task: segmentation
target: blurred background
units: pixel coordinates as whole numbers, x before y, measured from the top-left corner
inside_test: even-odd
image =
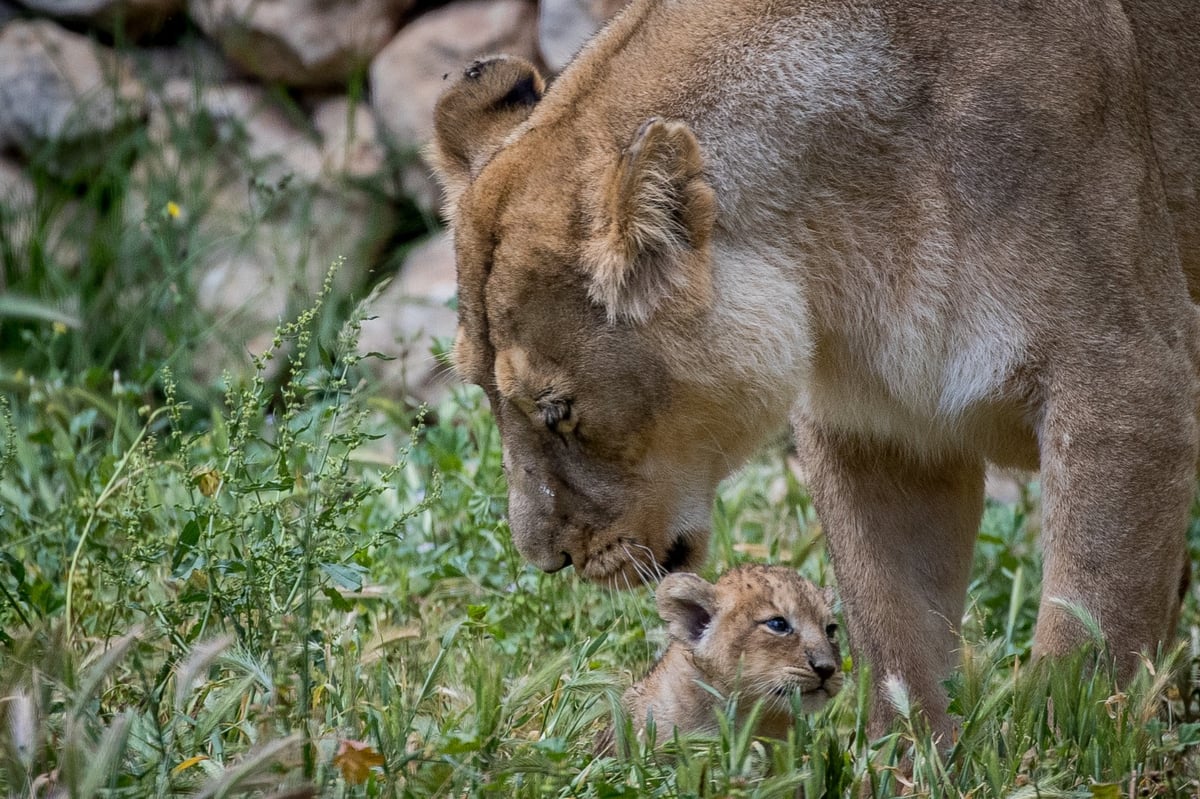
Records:
[[[435,400],[446,390],[430,351],[431,337],[453,334],[453,260],[448,236],[439,230],[439,194],[420,153],[430,137],[432,107],[444,84],[477,55],[503,52],[521,55],[554,74],[620,3],[615,0],[460,0],[447,3],[403,0],[0,0],[0,378],[12,389],[22,375],[90,372],[94,381],[152,382],[152,371],[169,365],[186,400],[210,401],[223,373],[245,371],[270,342],[276,325],[309,305],[335,260],[342,258],[324,314],[344,319],[347,305],[371,299],[360,347],[396,358],[371,362],[371,369],[389,394],[416,402]]]

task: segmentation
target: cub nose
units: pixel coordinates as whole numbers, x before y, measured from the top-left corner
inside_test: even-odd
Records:
[[[810,666],[822,681],[825,681],[832,677],[836,671],[836,666],[830,661],[820,660],[822,661],[814,661],[810,659]]]

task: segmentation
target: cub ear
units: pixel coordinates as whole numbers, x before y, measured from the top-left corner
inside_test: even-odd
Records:
[[[628,148],[603,176],[591,234],[584,256],[591,272],[591,298],[605,306],[610,320],[624,319],[644,324],[668,296],[702,309],[711,303],[712,291],[708,246],[715,215],[715,194],[703,175],[703,160],[698,141],[685,123],[654,118],[643,123]]]
[[[457,81],[442,93],[435,106],[434,115],[435,138],[429,154],[435,170],[447,193],[448,205],[453,203],[479,169],[513,129],[527,118],[544,93],[545,83],[537,68],[523,58],[501,55],[473,61],[464,71]]]
[[[830,586],[826,586],[819,589],[823,600],[830,610],[836,608],[838,601],[838,596],[834,587]]]
[[[668,631],[671,638],[681,642],[689,649],[694,648],[709,625],[716,611],[716,592],[714,586],[694,573],[680,573],[668,574],[660,583],[656,591],[656,602],[660,617],[668,623]]]

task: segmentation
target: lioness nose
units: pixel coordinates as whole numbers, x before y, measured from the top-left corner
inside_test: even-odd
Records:
[[[810,665],[814,672],[824,681],[833,676],[836,670],[836,666],[830,661],[814,661],[810,659]]]
[[[560,552],[556,554],[548,553],[535,557],[526,556],[528,561],[533,565],[539,569],[547,573],[554,573],[574,564],[571,557],[568,552]]]

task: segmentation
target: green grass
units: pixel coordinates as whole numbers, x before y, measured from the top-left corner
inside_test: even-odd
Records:
[[[330,796],[795,796],[857,796],[864,784],[883,797],[911,781],[917,794],[935,796],[1104,796],[1105,785],[1183,796],[1194,787],[1200,727],[1190,716],[1193,652],[1180,647],[1120,691],[1085,655],[1047,669],[1026,663],[1038,569],[1026,508],[988,506],[961,669],[950,686],[955,709],[965,720],[963,736],[949,754],[931,745],[916,713],[903,713],[895,734],[874,743],[863,737],[866,674],[860,672],[825,712],[798,721],[793,738],[770,746],[728,727],[716,738],[656,742],[625,736],[619,757],[594,758],[593,737],[611,721],[619,691],[648,665],[664,639],[647,592],[614,593],[523,567],[508,539],[496,432],[477,392],[461,387],[421,425],[412,410],[370,395],[344,378],[356,366],[351,351],[334,345],[324,366],[296,356],[282,397],[260,379],[233,388],[206,424],[189,426],[164,375],[162,404],[114,400],[98,408],[81,392],[41,384],[6,413],[0,618],[5,639],[0,678],[0,786],[11,795],[41,795],[50,783],[74,796],[229,795],[304,786]],[[728,484],[715,512],[714,570],[763,553],[819,579],[826,568],[818,525],[780,450],[771,450]],[[302,351],[314,313],[282,334]],[[896,766],[907,751],[912,774]],[[1019,591],[1009,575],[1024,573]]]
[[[214,150],[212,119],[174,119],[175,145],[191,157],[165,161],[140,127],[113,138],[92,181],[75,184],[53,174],[54,148],[33,157],[34,203],[0,208],[0,263],[7,292],[0,301],[0,792],[12,796],[272,796],[761,797],[894,795],[996,797],[1191,796],[1200,788],[1195,603],[1189,597],[1180,644],[1154,661],[1132,684],[1117,688],[1089,652],[1052,664],[1031,665],[1028,658],[1039,588],[1036,484],[1016,505],[989,504],[983,520],[964,632],[963,665],[948,686],[963,734],[948,752],[934,746],[901,692],[894,697],[901,714],[893,733],[873,742],[864,736],[867,671],[860,667],[826,711],[799,719],[788,741],[764,743],[725,723],[717,736],[679,739],[662,730],[635,736],[617,714],[617,755],[595,757],[594,737],[613,721],[620,693],[660,652],[665,636],[648,591],[616,593],[523,566],[509,539],[497,432],[477,390],[460,387],[427,412],[373,390],[355,348],[357,295],[330,278],[280,330],[271,348],[218,378],[196,379],[196,353],[228,327],[195,309],[195,255],[225,235],[207,222],[204,174],[216,158],[241,158],[235,142]],[[818,519],[779,442],[723,486],[715,511],[709,575],[753,558],[789,564],[820,582],[831,580]],[[170,200],[189,210],[181,222],[165,211]],[[135,200],[146,208],[139,225],[128,221]],[[258,219],[249,216],[240,235],[253,236]],[[18,226],[33,237],[16,247]]]

